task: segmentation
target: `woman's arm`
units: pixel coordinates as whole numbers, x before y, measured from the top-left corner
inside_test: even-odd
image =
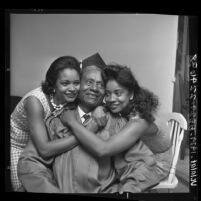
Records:
[[[28,97],[25,104],[25,108],[27,112],[28,121],[30,132],[31,137],[40,155],[45,158],[48,157],[54,156],[67,151],[71,149],[76,145],[78,144],[78,142],[74,136],[70,136],[67,138],[58,139],[53,141],[49,141],[44,121],[44,110],[40,102],[37,98],[33,97]]]
[[[155,122],[151,124],[149,129],[148,130],[141,138],[141,139],[149,148],[153,153],[161,153],[166,151],[170,148],[171,144],[170,135],[170,129],[166,123],[166,121],[162,118],[157,117],[155,120]]]
[[[149,127],[149,123],[143,119],[138,119],[130,120],[120,132],[113,136],[107,141],[102,140],[91,132],[84,128],[79,122],[75,121],[72,117],[73,115],[71,111],[67,111],[65,115],[68,119],[68,124],[71,128],[72,129],[74,134],[83,145],[87,149],[93,154],[98,157],[109,156],[111,156],[122,152],[126,150],[132,146],[146,131]]]

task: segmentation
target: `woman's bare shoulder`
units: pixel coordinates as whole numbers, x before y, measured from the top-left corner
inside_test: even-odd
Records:
[[[40,101],[37,97],[33,96],[29,96],[23,101],[25,101],[24,104],[26,110],[28,111],[35,112],[33,113],[39,112],[39,113],[43,112],[43,107]]]

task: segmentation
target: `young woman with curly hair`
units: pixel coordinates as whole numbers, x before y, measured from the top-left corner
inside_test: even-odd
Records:
[[[170,154],[165,152],[170,147],[170,140],[165,130],[161,129],[154,117],[154,114],[157,110],[159,102],[157,97],[151,92],[139,86],[137,81],[128,67],[119,65],[108,65],[105,70],[105,72],[107,77],[105,99],[105,108],[97,108],[97,110],[102,110],[107,109],[106,115],[107,123],[103,132],[105,133],[105,137],[103,140],[93,133],[87,130],[75,120],[74,114],[69,111],[65,112],[62,117],[62,121],[72,129],[74,134],[80,143],[93,154],[97,157],[113,157],[114,165],[119,183],[118,192],[126,192],[139,193],[147,190],[158,184],[163,179],[168,175],[170,167],[171,159]]]
[[[45,121],[49,115],[62,109],[70,104],[75,103],[80,86],[80,73],[81,75],[80,62],[75,57],[69,56],[62,56],[53,61],[46,73],[46,80],[38,87],[25,94],[12,113],[10,118],[11,134],[10,140],[11,148],[11,178],[12,186],[14,191],[20,191],[24,190],[34,192],[59,192],[59,191],[53,178],[49,167],[52,162],[54,156],[71,149],[78,144],[74,136],[68,138],[55,140],[56,141],[50,141],[47,134],[45,123]]]

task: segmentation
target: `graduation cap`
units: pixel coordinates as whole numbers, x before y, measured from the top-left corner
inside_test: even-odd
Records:
[[[105,62],[104,62],[99,53],[97,53],[93,54],[94,55],[88,57],[83,60],[82,59],[81,66],[82,64],[82,69],[83,71],[86,67],[90,66],[94,66],[99,68],[100,69],[104,69],[106,66]]]

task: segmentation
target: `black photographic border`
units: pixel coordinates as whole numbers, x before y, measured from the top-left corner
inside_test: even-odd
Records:
[[[131,194],[129,198],[131,200],[149,200],[149,201],[158,199],[163,200],[180,200],[185,201],[198,200],[198,132],[198,81],[199,83],[198,76],[198,15],[190,15],[189,18],[189,67],[189,118],[188,126],[189,130],[189,148],[190,152],[189,177],[189,193],[149,193]],[[10,163],[9,165],[10,157],[9,158],[10,152],[9,148],[10,144],[10,120],[9,122],[10,116],[10,67],[10,14],[14,13],[18,13],[23,14],[23,13],[38,14],[71,13],[125,13],[124,11],[100,11],[94,10],[54,9],[4,9],[4,16],[5,30],[4,43],[5,59],[4,68],[5,82],[4,80],[5,88],[5,124],[4,142],[5,160],[4,168],[5,174],[4,182],[5,188],[5,192],[12,195],[17,198],[18,196],[20,197],[29,196],[37,198],[38,194],[26,193],[18,193],[10,191]],[[127,199],[123,194],[121,198],[111,194],[64,194],[60,195],[54,194],[51,195],[47,194],[39,194],[41,198],[45,198],[50,196],[57,199],[60,198],[87,199],[102,199]],[[176,15],[180,15],[180,13],[173,13]],[[141,13],[141,9],[140,11],[136,13]],[[128,11],[127,13],[133,13]],[[157,12],[156,14],[160,13],[161,12]]]

